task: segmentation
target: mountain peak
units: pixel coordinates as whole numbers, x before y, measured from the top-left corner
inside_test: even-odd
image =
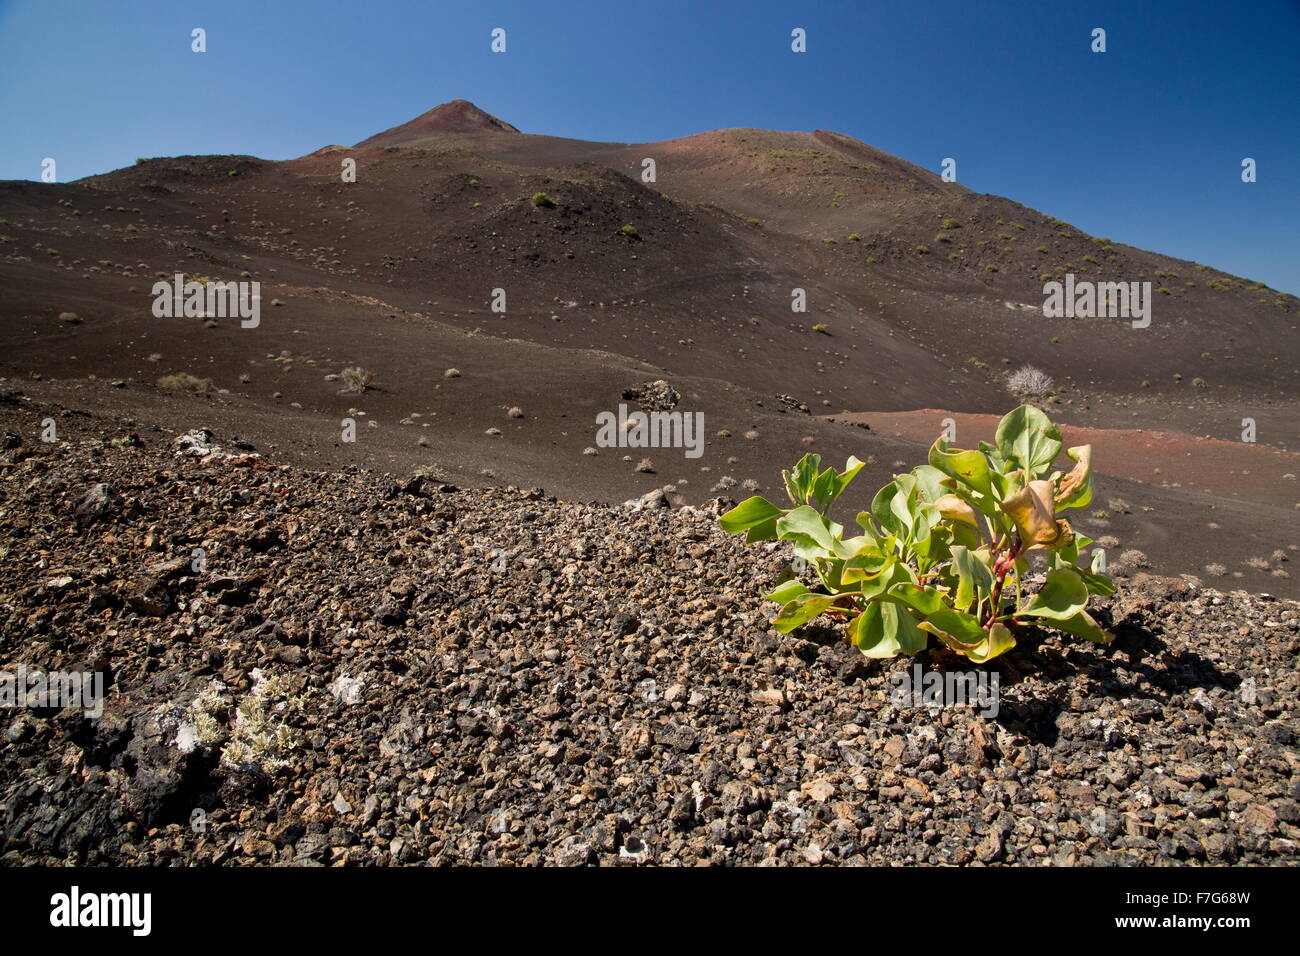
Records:
[[[384,131],[361,142],[357,146],[385,146],[411,142],[427,136],[450,133],[520,133],[517,128],[486,112],[467,100],[458,98],[433,108],[408,122]]]

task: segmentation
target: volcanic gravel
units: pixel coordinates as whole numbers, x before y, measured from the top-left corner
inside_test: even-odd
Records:
[[[1000,713],[985,718],[977,707],[903,708],[889,702],[890,675],[915,661],[870,662],[826,626],[783,637],[768,627],[776,608],[762,599],[791,557],[784,544],[747,545],[722,533],[709,509],[638,510],[555,501],[538,490],[461,491],[430,476],[300,472],[248,453],[177,456],[168,435],[136,439],[129,428],[103,421],[98,435],[52,445],[11,434],[0,462],[0,671],[102,669],[110,685],[103,715],[17,708],[0,713],[0,858],[4,863],[382,865],[1267,864],[1296,863],[1300,816],[1295,747],[1300,605],[1140,575],[1097,611],[1119,636],[1107,648],[1033,631],[995,665],[1001,677]],[[970,664],[934,649],[918,658],[925,667],[969,669]]]

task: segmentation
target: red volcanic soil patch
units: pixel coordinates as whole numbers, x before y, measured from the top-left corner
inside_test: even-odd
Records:
[[[1245,587],[1290,595],[1298,592],[1288,567],[1300,556],[1300,478],[1300,455],[1260,445],[1196,437],[1182,432],[1078,427],[1059,423],[1065,447],[1092,444],[1096,487],[1092,505],[1075,515],[1073,525],[1115,555],[1140,554],[1142,560],[1197,576],[1214,587]],[[844,413],[826,419],[867,426],[881,438],[896,437],[930,445],[949,417],[956,423],[956,446],[969,448],[993,439],[1000,416],[924,409],[906,412]],[[896,469],[916,461],[897,462]]]
[[[1169,488],[1189,488],[1216,495],[1284,507],[1297,507],[1300,500],[1300,455],[1256,444],[1203,438],[1179,432],[1078,427],[1058,422],[1066,447],[1092,444],[1094,468],[1100,473]],[[978,441],[992,442],[1000,415],[957,413],[936,409],[925,409],[907,412],[841,414],[829,417],[837,421],[869,424],[874,431],[930,443],[941,431],[943,418],[953,418],[958,438],[953,444],[962,447],[974,447]]]

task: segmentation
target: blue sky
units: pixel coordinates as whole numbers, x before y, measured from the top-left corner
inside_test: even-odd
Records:
[[[129,164],[140,156],[241,152],[276,159],[298,156],[329,143],[350,144],[455,97],[467,98],[525,131],[611,141],[653,141],[726,126],[838,130],[935,171],[944,157],[956,157],[959,182],[977,191],[1001,194],[1115,240],[1203,262],[1300,295],[1300,0],[1068,2],[1064,0],[851,0],[807,3],[620,0],[474,3],[295,0],[129,0],[0,0],[0,179],[39,179],[41,158],[55,157],[63,181]],[[790,30],[807,29],[808,53],[790,53]],[[489,52],[490,30],[507,29],[507,53]],[[1107,53],[1090,52],[1092,28],[1107,29]],[[190,52],[190,30],[207,30],[207,53]],[[1258,182],[1241,183],[1241,160],[1258,162]]]

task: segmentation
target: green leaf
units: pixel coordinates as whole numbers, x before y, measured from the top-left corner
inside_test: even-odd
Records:
[[[1022,405],[1010,412],[1000,422],[995,436],[996,443],[1004,458],[1017,464],[1027,472],[1030,479],[1036,478],[1050,467],[1060,452],[1062,445],[1060,433],[1042,411],[1030,405]]]
[[[1095,643],[1107,644],[1114,639],[1114,635],[1102,629],[1092,617],[1085,611],[1081,611],[1067,619],[1053,622],[1052,626],[1073,635],[1084,638]]]
[[[853,480],[866,463],[860,460],[855,456],[850,456],[846,462],[845,471],[839,474],[836,480],[834,496],[838,498]]]
[[[1087,601],[1088,590],[1077,569],[1062,568],[1048,572],[1046,583],[1024,608],[1017,612],[1016,617],[1027,616],[1044,618],[1054,621],[1066,620],[1083,611]]]
[[[944,485],[947,475],[941,470],[928,464],[914,467],[911,474],[915,482],[915,486],[918,499],[934,504],[949,490]]]
[[[931,448],[928,457],[930,465],[947,475],[991,499],[993,495],[988,460],[983,453],[976,451],[949,449],[945,438],[939,438]]]
[[[994,577],[989,567],[973,552],[962,546],[953,546],[952,551],[952,564],[958,579],[958,586],[953,600],[956,610],[969,611],[975,602],[991,592],[994,582]]]
[[[847,586],[842,578],[845,562],[841,559],[830,558],[816,561],[817,574],[819,578],[830,593],[839,593],[855,590],[851,583]]]
[[[1101,596],[1108,596],[1114,594],[1116,590],[1115,585],[1107,576],[1097,573],[1076,568],[1078,574],[1082,578],[1089,593]]]
[[[941,522],[942,516],[939,511],[934,505],[916,498],[909,502],[912,513],[912,534],[910,539],[918,548],[929,539],[933,528]]]
[[[888,567],[886,572],[873,578],[861,581],[858,586],[863,598],[869,600],[886,595],[893,586],[903,583],[915,583],[914,575],[910,567],[906,564],[896,560]]]
[[[845,584],[873,579],[888,569],[895,559],[892,548],[885,549],[873,543],[865,546],[845,562],[842,580]]]
[[[761,496],[754,496],[741,503],[721,516],[719,522],[723,529],[729,533],[735,534],[749,529],[771,520],[785,512]]]
[[[995,623],[986,631],[974,616],[957,610],[944,609],[928,617],[919,624],[920,628],[933,634],[953,650],[978,663],[983,663],[1014,647],[1016,641],[1004,625]]]
[[[904,531],[901,536],[910,541],[913,537],[914,516],[911,505],[914,500],[915,488],[915,479],[908,475],[900,475],[895,478],[896,492],[889,502],[890,512]]]
[[[863,530],[866,536],[876,540],[880,539],[882,529],[875,520],[873,515],[869,512],[859,512],[856,518],[856,522]]]
[[[911,583],[898,583],[889,589],[889,596],[898,600],[917,611],[923,617],[927,617],[938,612],[944,608],[944,598],[942,593],[935,588],[918,586]]]
[[[915,654],[925,647],[927,640],[925,633],[920,630],[908,612],[892,603],[873,601],[868,604],[865,610],[850,623],[849,630],[850,640],[867,656],[873,658],[889,658],[904,654]]]
[[[798,580],[790,580],[780,585],[765,597],[766,599],[784,605],[794,600],[804,594],[810,593],[809,589]]]
[[[881,488],[874,497],[871,506],[871,514],[882,529],[901,538],[905,538],[910,530],[909,524],[898,517],[892,509],[892,502],[899,493],[899,486],[896,479]],[[858,524],[862,524],[860,515]]]
[[[972,550],[980,548],[983,543],[978,529],[963,522],[950,522],[948,527],[952,536],[952,545],[960,544]]]
[[[834,468],[827,468],[817,476],[813,486],[813,495],[821,506],[821,510],[824,514],[835,498],[834,488],[837,476]]]
[[[908,611],[904,608],[891,602],[880,602],[882,607],[882,617],[885,621],[886,633],[893,631],[895,642],[903,653],[911,655],[918,653],[925,648],[928,642],[928,637]]]
[[[809,592],[798,597],[784,606],[771,626],[783,633],[787,633],[817,617],[838,599],[838,595],[822,595]]]
[[[798,554],[808,560],[834,555],[835,536],[830,523],[813,508],[805,505],[794,509],[776,519],[776,529],[780,538],[792,541]]]
[[[978,450],[986,456],[992,468],[992,475],[996,476],[1005,470],[1007,463],[998,448],[983,441],[977,443]],[[999,497],[1003,496],[1001,490],[994,488]]]
[[[805,454],[791,471],[784,471],[783,476],[790,499],[796,507],[807,505],[815,483],[820,465],[820,455],[812,454]]]

